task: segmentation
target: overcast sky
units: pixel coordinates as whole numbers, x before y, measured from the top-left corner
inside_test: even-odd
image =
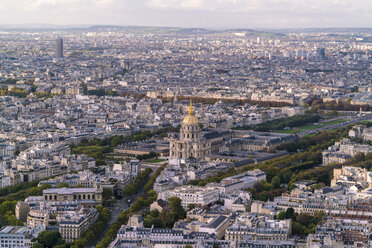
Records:
[[[125,25],[168,26],[214,28],[293,28],[316,27],[372,27],[372,0],[0,0],[0,24],[102,24]]]

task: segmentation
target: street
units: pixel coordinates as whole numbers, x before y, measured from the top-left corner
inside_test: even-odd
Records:
[[[330,125],[316,129],[312,130],[308,130],[304,132],[298,133],[297,135],[301,137],[303,136],[321,132],[332,129],[341,128],[349,125],[352,124],[359,123],[357,122],[368,120],[372,120],[372,115],[365,115],[367,116],[357,117],[351,117],[355,119],[348,121],[336,124]]]

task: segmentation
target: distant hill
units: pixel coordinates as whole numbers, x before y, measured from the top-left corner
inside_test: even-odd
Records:
[[[347,34],[356,33],[372,33],[372,27],[370,28],[360,28],[357,27],[353,28],[313,28],[293,29],[288,29],[270,30],[267,31],[273,31],[285,33],[349,33]]]
[[[282,36],[289,33],[349,33],[347,34],[356,33],[372,33],[372,28],[315,28],[293,29],[221,29],[217,30],[215,29],[193,28],[167,27],[137,26],[104,25],[64,25],[42,24],[11,25],[0,25],[0,30],[5,31],[29,31],[46,32],[53,31],[92,32],[119,32],[141,34],[197,34],[220,33],[244,33],[251,36]]]
[[[64,25],[44,24],[0,24],[0,30],[53,30],[68,29],[83,28],[87,28],[91,26],[92,25]]]
[[[188,28],[166,27],[137,26],[129,26],[107,25],[79,26],[80,25],[68,25],[64,26],[44,24],[32,24],[30,25],[0,25],[0,30],[7,31],[46,31],[44,32],[53,31],[62,31],[99,32],[117,32],[145,34],[145,33],[162,34],[192,34],[209,33],[213,33],[217,31],[199,28]]]
[[[121,32],[132,33],[145,33],[166,34],[187,34],[208,33],[215,32],[207,29],[197,28],[189,28],[167,27],[162,27],[140,26],[93,26],[88,29],[94,31],[104,31],[108,29],[117,31]]]

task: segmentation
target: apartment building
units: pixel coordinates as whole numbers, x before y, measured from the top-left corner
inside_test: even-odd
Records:
[[[202,206],[207,205],[216,201],[220,199],[220,194],[219,190],[213,187],[201,187],[189,185],[183,185],[185,186],[178,187],[172,190],[160,192],[158,196],[158,199],[166,200],[171,197],[176,196],[182,200],[182,206],[186,209],[189,204],[194,204]]]

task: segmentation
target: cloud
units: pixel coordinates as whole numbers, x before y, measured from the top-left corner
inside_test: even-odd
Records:
[[[254,9],[258,9],[261,5],[264,7],[266,0],[147,0],[147,6],[149,7],[161,9],[176,9],[180,10],[185,9],[189,9],[205,11],[215,11],[236,12],[241,12],[250,11]],[[276,2],[278,1],[272,0],[270,2]]]
[[[279,27],[289,27],[352,26],[372,26],[372,0],[366,0],[12,0],[0,0],[2,11],[0,17],[0,23],[7,23],[11,24],[20,23],[36,23],[34,22],[57,24],[100,24],[133,25],[180,26],[189,27],[245,27],[249,28],[264,27],[272,28]]]
[[[356,0],[278,0],[147,0],[146,5],[147,7],[161,9],[190,10],[190,9],[194,10],[215,12],[238,13],[247,13],[255,11],[260,11],[263,13],[267,12],[272,13],[285,12],[283,13],[292,12],[296,12],[301,13],[311,11],[334,11],[334,8],[348,9],[357,7],[364,8],[368,5],[371,10],[372,3],[367,0],[359,0],[359,2],[364,2],[364,4],[355,4]]]
[[[79,2],[79,0],[29,0],[26,6],[32,9],[45,8],[52,7],[61,6],[65,5],[67,7],[68,5],[75,4]]]
[[[372,0],[146,0],[146,7],[162,13],[167,16],[170,13],[177,13],[179,19],[183,14],[191,15],[187,19],[191,22],[202,24],[206,26],[218,27],[223,26],[236,27],[310,27],[331,26],[335,27],[356,26],[372,26]]]
[[[96,5],[106,5],[110,4],[115,3],[115,0],[92,0],[92,3]]]
[[[149,0],[146,5],[150,7],[162,9],[203,9],[204,7],[204,0]]]
[[[84,9],[94,6],[101,6],[115,3],[116,2],[121,2],[117,0],[28,0],[27,6],[32,10],[39,9],[58,8],[69,9],[86,8]]]

